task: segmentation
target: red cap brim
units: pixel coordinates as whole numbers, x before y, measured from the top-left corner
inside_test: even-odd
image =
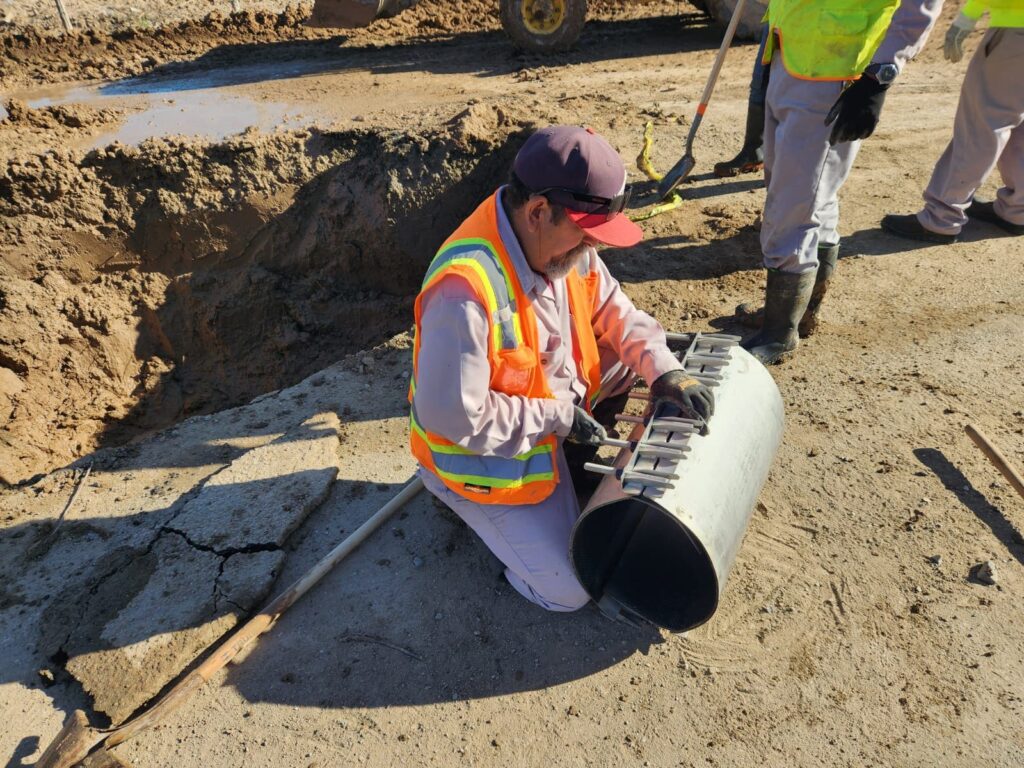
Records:
[[[604,244],[617,247],[632,247],[641,241],[643,237],[643,230],[625,215],[621,213],[609,219],[603,214],[592,214],[566,209],[567,216],[589,235]]]

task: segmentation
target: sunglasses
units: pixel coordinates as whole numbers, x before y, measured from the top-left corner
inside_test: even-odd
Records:
[[[563,187],[550,187],[532,192],[547,197],[550,201],[580,212],[592,215],[604,215],[608,221],[622,212],[627,206],[631,196],[632,186],[628,184],[620,194],[610,198],[587,194]]]

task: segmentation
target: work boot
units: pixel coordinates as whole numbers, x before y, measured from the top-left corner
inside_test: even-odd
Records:
[[[766,365],[780,362],[799,345],[798,325],[806,310],[814,287],[815,272],[792,273],[769,269],[767,275],[767,283],[763,325],[761,331],[742,345],[756,358]]]
[[[988,222],[1002,229],[1010,234],[1019,236],[1024,234],[1024,224],[1015,224],[999,216],[995,211],[993,202],[986,202],[974,200],[964,213],[970,218]]]
[[[924,242],[940,244],[951,244],[957,242],[958,234],[946,234],[935,232],[924,227],[920,222],[916,214],[899,215],[895,214],[886,214],[881,221],[881,228],[888,232],[904,238]]]
[[[749,104],[747,113],[744,144],[737,156],[731,160],[717,163],[713,166],[713,172],[716,177],[732,177],[740,174],[756,172],[762,170],[764,166],[763,157],[763,137],[765,121],[764,104]]]
[[[814,334],[818,325],[818,315],[821,304],[828,290],[829,284],[836,268],[839,251],[839,244],[821,244],[817,248],[818,266],[810,299],[806,310],[798,326],[799,338],[806,338]]]
[[[816,331],[818,323],[818,314],[821,303],[825,296],[837,263],[839,248],[839,244],[820,244],[817,249],[818,266],[814,286],[808,307],[798,326],[798,331],[801,338],[809,337]],[[747,328],[760,329],[763,323],[764,309],[751,303],[742,303],[736,307],[735,318]]]

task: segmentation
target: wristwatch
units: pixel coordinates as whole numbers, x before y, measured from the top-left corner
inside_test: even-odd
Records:
[[[864,71],[864,74],[875,80],[880,84],[884,86],[891,85],[900,72],[894,63],[878,63],[869,65]]]

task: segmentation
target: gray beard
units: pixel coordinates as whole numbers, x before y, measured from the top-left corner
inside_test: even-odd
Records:
[[[551,262],[545,270],[544,273],[549,280],[557,280],[565,277],[572,272],[586,255],[590,247],[585,244],[581,244],[556,261]]]

